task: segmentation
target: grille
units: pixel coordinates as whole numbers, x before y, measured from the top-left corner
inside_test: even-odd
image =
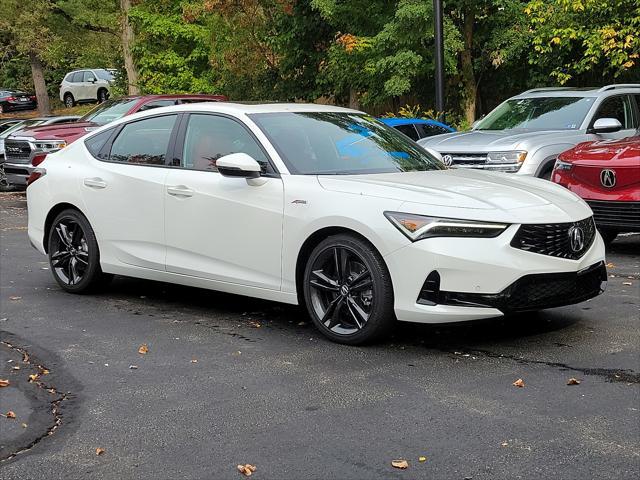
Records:
[[[516,248],[535,253],[568,259],[579,259],[588,251],[594,240],[596,231],[593,216],[577,222],[553,224],[538,224],[522,225],[519,229],[511,242],[511,246]],[[582,248],[573,249],[577,246],[572,242],[570,235],[574,228],[578,228],[582,230]]]
[[[640,231],[640,202],[593,201],[587,202],[593,211],[596,225],[600,227],[612,227],[622,229],[629,231]]]
[[[459,166],[482,166],[486,163],[487,159],[486,153],[442,153],[442,156],[449,155],[452,157],[452,164]]]
[[[5,142],[5,157],[7,162],[27,163],[30,159],[31,149],[29,143],[25,141],[20,141],[8,139]]]
[[[437,291],[434,298],[433,292],[429,292],[429,298],[424,298],[424,289],[418,299],[418,303],[427,305],[440,304],[471,307],[487,307],[496,308],[506,313],[529,311],[575,304],[592,298],[603,292],[603,284],[607,279],[606,269],[602,261],[580,272],[533,274],[522,277],[498,294]]]

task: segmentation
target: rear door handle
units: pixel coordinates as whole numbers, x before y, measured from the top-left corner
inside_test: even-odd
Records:
[[[176,186],[167,186],[167,194],[178,197],[192,197],[195,191],[183,185],[178,185]]]
[[[95,177],[93,178],[85,178],[84,180],[84,184],[85,186],[94,188],[99,189],[103,189],[107,187],[107,183],[103,180],[101,178]]]

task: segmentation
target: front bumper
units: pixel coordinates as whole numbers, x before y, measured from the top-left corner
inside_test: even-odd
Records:
[[[7,180],[10,185],[23,186],[27,186],[27,181],[31,173],[35,167],[29,164],[9,163],[7,162],[3,164]]]
[[[598,275],[597,290],[587,288],[585,295],[575,295],[565,303],[538,293],[524,282],[528,276],[537,276],[534,286],[546,285],[545,279],[569,281],[564,287],[571,288],[571,278],[577,278],[578,272],[590,272],[590,268],[604,262],[605,249],[601,237],[597,235],[592,245],[580,259],[574,260],[549,256],[514,248],[510,244],[519,226],[513,224],[501,235],[495,238],[433,238],[415,242],[385,256],[394,287],[395,314],[399,320],[423,323],[446,323],[494,317],[513,311],[535,310],[583,301],[600,293],[601,268]],[[438,301],[427,303],[420,301],[426,278],[435,270],[440,278],[438,288],[444,295],[451,294]]]

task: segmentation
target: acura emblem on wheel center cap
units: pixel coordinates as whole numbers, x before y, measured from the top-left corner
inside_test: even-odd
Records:
[[[606,169],[602,169],[600,175],[600,179],[601,183],[604,187],[611,188],[615,186],[616,182],[616,175],[614,170]]]
[[[577,226],[572,226],[568,232],[569,240],[572,251],[577,252],[581,251],[584,247],[584,232],[582,228]]]

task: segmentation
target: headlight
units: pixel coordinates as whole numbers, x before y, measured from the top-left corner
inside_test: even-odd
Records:
[[[572,169],[573,165],[572,163],[561,161],[563,160],[557,159],[554,166],[554,169],[562,171],[568,171]]]
[[[60,140],[44,140],[35,142],[34,141],[34,145],[38,151],[39,150],[50,153],[61,149],[66,146],[66,141]]]
[[[385,216],[404,234],[412,241],[436,237],[478,237],[489,238],[496,237],[502,233],[509,225],[507,224],[456,219],[432,217],[406,213],[396,212],[384,212]]]
[[[487,159],[488,163],[507,164],[512,164],[521,163],[525,160],[527,153],[526,151],[504,151],[502,152],[489,152],[487,155]]]

